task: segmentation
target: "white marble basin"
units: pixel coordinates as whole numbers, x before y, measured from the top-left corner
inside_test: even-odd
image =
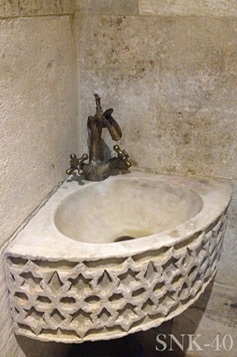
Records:
[[[231,188],[226,184],[203,179],[163,176],[134,170],[128,174],[111,177],[102,182],[85,182],[80,186],[78,182],[68,179],[31,220],[8,247],[5,253],[7,277],[15,333],[46,341],[79,342],[113,338],[157,326],[181,313],[197,299],[214,276],[220,256],[222,243],[225,230],[226,213],[231,196]]]
[[[147,180],[147,178],[128,179],[125,177],[120,177],[105,181],[98,184],[87,186],[73,193],[64,199],[57,209],[55,215],[55,224],[59,231],[66,236],[79,242],[92,243],[108,243],[153,235],[163,231],[170,230],[196,216],[201,210],[203,205],[201,197],[188,187],[184,187],[157,180]]]

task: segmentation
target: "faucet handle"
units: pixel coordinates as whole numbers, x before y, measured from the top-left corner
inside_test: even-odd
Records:
[[[129,168],[130,168],[132,164],[131,163],[128,159],[129,157],[128,153],[124,150],[121,150],[119,146],[117,145],[116,145],[113,147],[115,151],[116,151],[118,155],[118,159],[122,161],[128,169]]]
[[[70,157],[70,168],[66,170],[66,172],[69,176],[70,175],[76,170],[78,170],[78,174],[80,175],[83,174],[83,166],[84,166],[83,162],[88,159],[88,155],[86,154],[84,154],[78,159],[76,155],[75,154],[71,154]]]

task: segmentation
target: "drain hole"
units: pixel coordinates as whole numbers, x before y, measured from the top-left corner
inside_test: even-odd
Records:
[[[128,236],[122,236],[117,238],[113,241],[116,242],[120,242],[134,239],[136,237]]]

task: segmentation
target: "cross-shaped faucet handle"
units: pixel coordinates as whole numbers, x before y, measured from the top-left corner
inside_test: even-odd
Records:
[[[84,166],[83,162],[88,159],[88,155],[86,154],[84,154],[78,159],[76,155],[75,154],[71,154],[70,157],[70,168],[66,170],[66,172],[69,176],[70,175],[76,170],[78,170],[78,174],[81,175],[83,174],[83,166]]]
[[[121,150],[119,146],[117,145],[116,145],[113,147],[115,151],[116,151],[118,155],[118,159],[122,161],[126,166],[127,168],[131,167],[131,163],[128,159],[129,157],[128,153],[124,150]]]

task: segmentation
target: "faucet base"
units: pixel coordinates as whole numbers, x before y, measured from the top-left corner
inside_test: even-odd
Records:
[[[109,159],[106,163],[103,160],[103,140],[101,139],[102,129],[106,127],[109,131],[111,136],[114,141],[118,141],[122,136],[121,130],[118,124],[111,115],[113,111],[111,108],[103,112],[100,102],[100,97],[95,93],[96,105],[96,115],[88,117],[87,125],[90,142],[89,147],[89,156],[85,153],[79,158],[74,154],[70,154],[70,168],[65,171],[69,175],[78,170],[78,175],[84,175],[87,180],[92,181],[102,181],[109,177],[113,169],[127,169],[131,167],[131,162],[128,160],[129,156],[125,150],[121,150],[119,146],[115,144],[114,149],[118,155],[118,157]],[[89,159],[88,165],[83,162]]]
[[[108,164],[108,163],[101,161],[93,161],[88,164],[84,165],[84,167],[83,172],[86,179],[90,181],[102,181],[109,177],[111,173],[111,168]]]

